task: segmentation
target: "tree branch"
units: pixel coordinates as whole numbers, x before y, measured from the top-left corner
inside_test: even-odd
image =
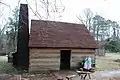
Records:
[[[34,14],[36,16],[41,20],[41,16],[37,13],[35,13],[31,6],[29,4],[27,0],[26,1],[29,7]],[[38,14],[39,15],[37,15],[37,14]]]
[[[9,5],[0,1],[0,4],[2,4],[6,6],[11,7]]]
[[[79,21],[81,21],[81,23],[85,25],[84,21],[81,17],[80,15],[78,16],[76,16]]]

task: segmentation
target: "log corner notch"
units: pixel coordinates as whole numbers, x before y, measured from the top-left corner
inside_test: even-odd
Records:
[[[28,5],[26,4],[20,4],[19,20],[18,31],[17,46],[17,51],[13,56],[13,66],[14,66],[18,69],[23,70],[27,70],[28,72],[29,64],[29,50],[28,46],[29,40],[29,24],[28,9]]]

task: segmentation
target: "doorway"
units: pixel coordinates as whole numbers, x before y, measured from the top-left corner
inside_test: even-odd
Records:
[[[60,56],[60,69],[65,70],[71,69],[70,68],[70,64],[71,54],[71,50],[61,50],[60,53],[61,51]]]

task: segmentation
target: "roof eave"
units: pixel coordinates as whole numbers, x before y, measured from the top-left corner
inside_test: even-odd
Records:
[[[94,50],[98,48],[96,47],[88,48],[76,47],[41,47],[33,46],[29,46],[29,48],[33,48],[46,49],[93,49]]]

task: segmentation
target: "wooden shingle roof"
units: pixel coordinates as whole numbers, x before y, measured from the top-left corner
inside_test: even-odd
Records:
[[[44,48],[90,48],[94,49],[98,47],[97,46],[96,42],[92,36],[90,34],[86,27],[82,24],[67,23],[63,22],[48,21],[40,20],[32,20],[31,23],[31,27],[29,41],[29,47]]]

